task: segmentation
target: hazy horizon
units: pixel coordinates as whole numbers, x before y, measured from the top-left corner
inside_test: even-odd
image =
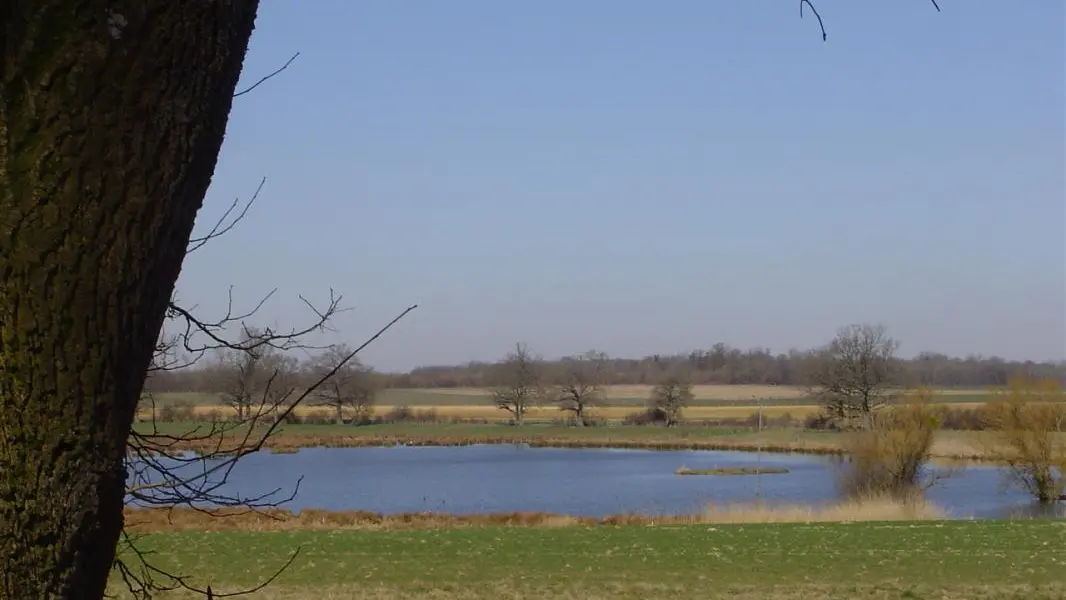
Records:
[[[1066,7],[1060,2],[1022,3],[1008,10],[990,0],[945,4],[939,14],[926,2],[870,3],[818,0],[830,38],[823,43],[815,20],[789,3],[711,3],[683,0],[665,6],[639,0],[504,5],[484,0],[417,6],[325,0],[312,4],[263,3],[239,88],[244,88],[301,52],[288,70],[235,101],[225,144],[197,227],[200,233],[238,197],[246,197],[267,177],[260,199],[241,226],[186,259],[177,296],[208,317],[224,312],[230,285],[239,306],[248,308],[273,287],[279,291],[253,324],[299,326],[310,316],[297,295],[321,302],[333,287],[353,309],[336,317],[329,339],[357,345],[411,303],[420,307],[364,352],[363,361],[383,371],[497,360],[521,340],[548,358],[596,348],[620,358],[679,353],[721,342],[737,348],[805,349],[825,344],[844,324],[883,323],[908,357],[922,351],[1039,361],[1066,361]]]
[[[381,372],[403,373],[422,368],[443,368],[460,367],[472,363],[491,363],[496,362],[504,358],[506,354],[514,349],[513,344],[497,356],[483,360],[466,360],[455,363],[428,364],[418,365],[408,369],[400,369],[394,370],[382,369]],[[639,360],[657,355],[665,357],[686,355],[690,352],[701,350],[707,351],[712,349],[713,343],[700,348],[691,348],[672,351],[650,352],[639,355],[612,355],[608,353],[608,358],[620,360]],[[904,359],[913,359],[923,352],[929,352],[937,354],[944,354],[953,359],[966,359],[972,357],[985,359],[1000,358],[1011,360],[994,354],[984,355],[953,355],[940,352],[935,349],[928,349],[912,353],[898,353],[897,356]],[[551,361],[559,360],[565,357],[574,356],[591,350],[602,351],[598,348],[587,348],[558,355],[549,356],[543,355],[535,348],[529,347],[531,354],[536,358]],[[1066,359],[1023,359],[1013,359],[1023,363],[1027,360],[1040,364],[1049,364],[1066,365]],[[798,348],[778,349],[761,347],[774,355],[787,354],[792,350],[803,351],[816,348]],[[744,352],[761,348],[757,346],[740,348],[731,346],[730,349],[736,349]]]

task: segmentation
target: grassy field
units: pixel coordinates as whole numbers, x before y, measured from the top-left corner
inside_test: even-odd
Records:
[[[142,549],[153,551],[157,565],[193,577],[192,581],[225,593],[256,584],[285,563],[296,548],[301,550],[292,565],[269,587],[251,596],[265,600],[394,599],[559,599],[576,600],[669,598],[673,600],[724,598],[784,600],[940,598],[1048,600],[1066,595],[1066,524],[1059,522],[908,522],[653,526],[543,527],[492,527],[408,530],[357,530],[266,532],[189,532],[150,534],[138,542]],[[161,598],[194,597],[177,594]]]

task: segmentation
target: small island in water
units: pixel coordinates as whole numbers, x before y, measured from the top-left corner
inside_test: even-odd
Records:
[[[674,472],[678,475],[710,475],[714,476],[745,475],[784,474],[789,473],[789,469],[780,467],[731,467],[700,469],[694,469],[682,466]]]

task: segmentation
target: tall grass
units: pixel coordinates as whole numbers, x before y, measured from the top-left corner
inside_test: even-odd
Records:
[[[868,497],[820,507],[801,505],[731,505],[707,507],[700,516],[700,521],[710,523],[771,523],[828,522],[895,521],[904,520],[938,520],[946,518],[946,514],[937,506],[920,500],[903,502],[891,497]]]

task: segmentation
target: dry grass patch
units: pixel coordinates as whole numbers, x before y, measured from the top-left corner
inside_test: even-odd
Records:
[[[946,513],[935,505],[922,501],[904,503],[888,498],[874,498],[864,500],[850,501],[819,507],[803,505],[756,505],[744,504],[708,506],[700,516],[700,523],[809,523],[938,520],[946,519]]]
[[[524,512],[457,515],[431,512],[384,514],[365,511],[331,511],[306,509],[296,513],[278,508],[260,511],[225,508],[209,510],[149,508],[126,508],[125,513],[127,527],[136,532],[225,531],[263,532],[267,531],[418,530],[496,527],[529,527],[546,528],[636,525],[666,525],[844,522],[917,520],[944,519],[946,514],[935,506],[924,502],[902,503],[886,499],[872,499],[821,506],[760,504],[709,505],[703,512],[693,515],[665,515],[619,514],[601,518],[583,517],[541,512]]]

